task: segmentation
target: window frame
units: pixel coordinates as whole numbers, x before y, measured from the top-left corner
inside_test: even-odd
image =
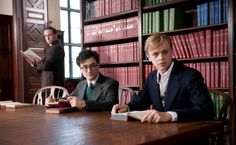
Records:
[[[60,6],[60,12],[63,11],[67,11],[68,17],[67,15],[68,19],[67,21],[68,23],[68,28],[67,26],[68,32],[68,36],[65,37],[68,37],[68,42],[64,42],[64,46],[68,47],[68,54],[69,62],[65,62],[65,64],[68,63],[69,65],[69,77],[65,75],[65,78],[69,78],[74,79],[72,78],[77,78],[77,77],[74,77],[73,67],[72,52],[73,47],[77,47],[81,48],[82,47],[81,45],[81,41],[78,43],[72,43],[71,40],[72,42],[71,33],[71,12],[79,13],[80,17],[81,15],[81,11],[79,7],[79,9],[75,9],[70,7],[70,0],[67,0],[67,7],[64,7]],[[78,79],[80,77],[82,76],[81,72],[79,76],[78,75]],[[62,17],[60,17],[61,22],[62,21]],[[80,27],[80,32],[81,32],[81,25]],[[81,33],[80,33],[81,37],[82,37]],[[66,67],[65,69],[67,69]]]

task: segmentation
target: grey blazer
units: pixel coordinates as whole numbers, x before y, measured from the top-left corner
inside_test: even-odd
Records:
[[[52,85],[64,86],[64,57],[65,55],[63,47],[60,45],[59,41],[55,41],[51,47],[48,50],[45,57],[38,63],[37,70],[38,72],[42,72],[42,87]]]
[[[102,75],[103,74],[100,74],[95,86],[92,94],[93,98],[92,100],[85,100],[86,104],[86,106],[85,110],[88,111],[111,111],[111,110],[113,106],[114,105],[118,103],[118,91],[119,85],[118,81],[112,79]],[[69,95],[71,96],[75,96],[79,98],[84,99],[87,83],[87,82],[88,81],[84,80],[78,83],[76,89]]]

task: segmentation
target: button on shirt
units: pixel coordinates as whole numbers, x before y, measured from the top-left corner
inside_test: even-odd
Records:
[[[173,68],[174,62],[172,62],[170,66],[166,72],[162,74],[160,74],[159,70],[157,73],[157,83],[159,84],[160,94],[162,102],[163,108],[165,105],[165,97],[167,88],[170,75]],[[169,113],[172,117],[172,121],[177,121],[177,113],[172,111],[168,111],[167,113]]]

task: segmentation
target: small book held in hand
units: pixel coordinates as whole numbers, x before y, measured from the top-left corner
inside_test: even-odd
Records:
[[[62,99],[58,99],[58,100],[51,102],[48,103],[47,108],[63,107],[71,107],[69,100]]]
[[[145,111],[134,111],[122,113],[111,113],[111,119],[114,120],[128,121],[133,120],[141,120],[144,116],[147,112],[148,114],[148,110],[143,110]]]

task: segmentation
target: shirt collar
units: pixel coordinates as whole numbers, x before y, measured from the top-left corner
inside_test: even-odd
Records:
[[[91,82],[93,85],[94,86],[95,86],[97,81],[99,77],[99,73],[95,79],[91,81],[87,80],[87,81],[88,86]]]
[[[160,76],[169,78],[171,72],[173,68],[174,62],[173,60],[170,66],[166,72],[162,74],[160,74],[159,70],[157,73],[157,82],[160,83],[159,75]]]

